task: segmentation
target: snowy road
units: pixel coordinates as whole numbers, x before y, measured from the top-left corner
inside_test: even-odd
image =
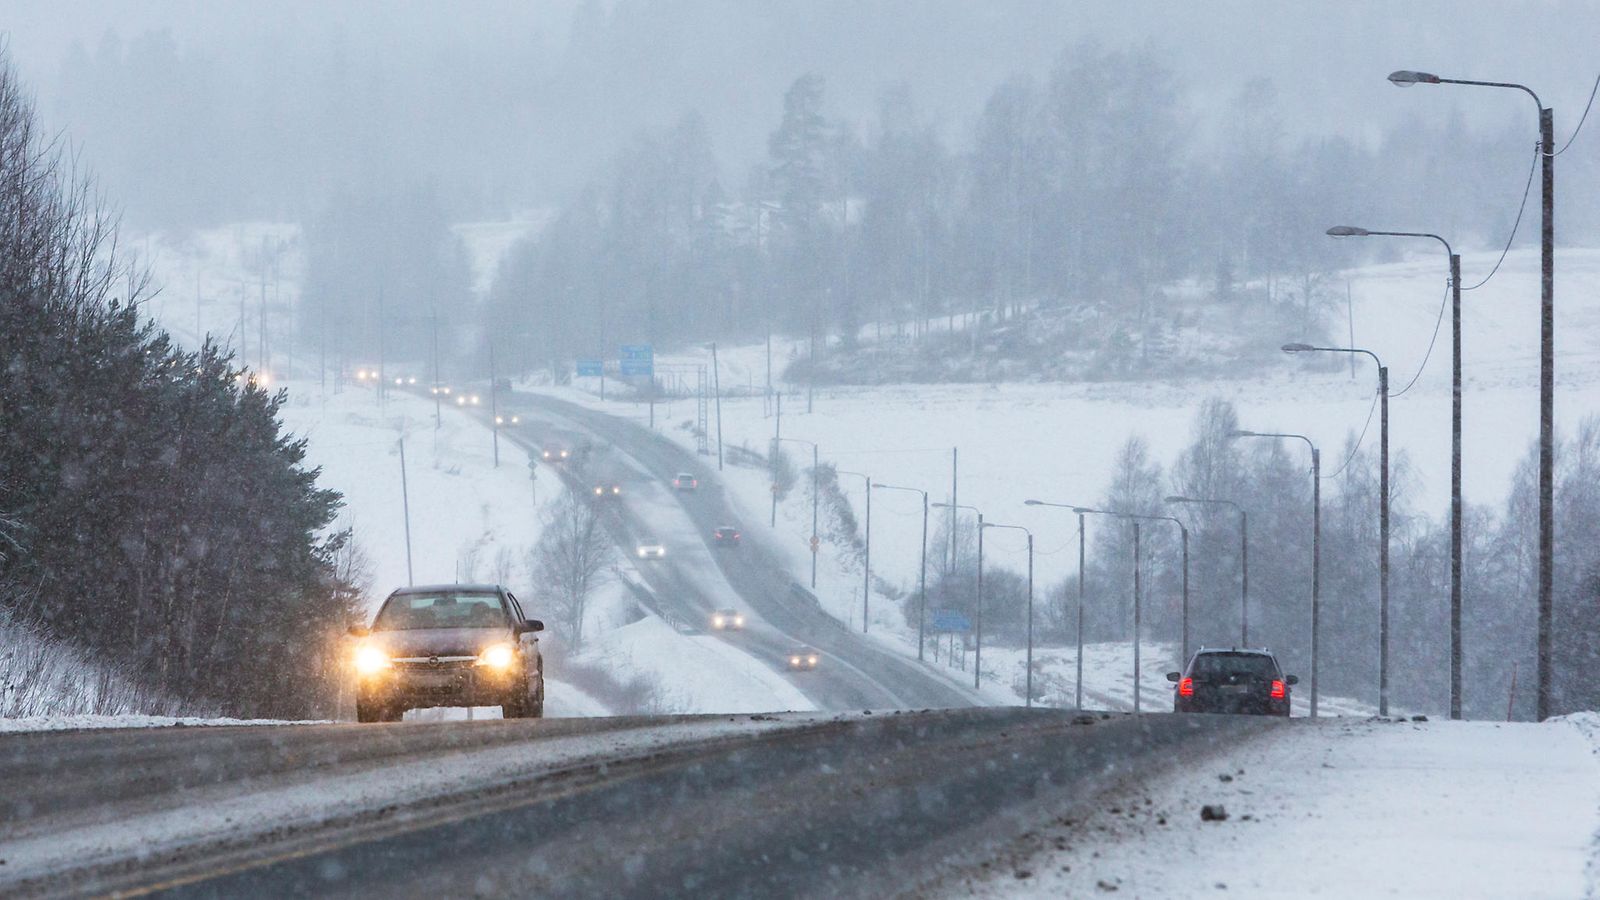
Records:
[[[737,551],[712,551],[706,537],[719,525],[739,523],[713,471],[684,449],[627,421],[546,396],[519,393],[501,401],[502,408],[522,414],[518,434],[535,443],[544,435],[580,433],[624,458],[644,483],[626,484],[625,501],[618,505],[621,541],[627,550],[631,536],[650,535],[674,545],[667,559],[640,569],[655,597],[687,623],[704,623],[715,608],[730,606],[752,610],[758,619],[747,631],[723,636],[792,681],[819,709],[948,708],[975,704],[978,698],[939,669],[924,666],[854,634],[800,593],[764,543],[759,529],[745,527],[743,546]],[[818,670],[797,675],[784,671],[783,660],[797,643],[819,649],[826,659]],[[678,472],[695,473],[702,484],[697,492],[656,497]],[[662,533],[681,520],[683,533]]]
[[[193,896],[444,896],[881,895],[913,885],[996,835],[1012,835],[1042,808],[1066,809],[1129,780],[1181,747],[1194,755],[1284,723],[1209,717],[1083,715],[1059,710],[969,709],[897,714],[666,717],[629,719],[56,732],[0,736],[0,781],[8,785],[0,827],[0,894],[163,890]]]

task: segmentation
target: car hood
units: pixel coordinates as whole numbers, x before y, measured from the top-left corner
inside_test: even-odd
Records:
[[[505,627],[459,627],[445,628],[383,631],[374,633],[373,637],[380,642],[392,656],[401,657],[453,656],[475,656],[490,644],[510,639],[510,629]]]

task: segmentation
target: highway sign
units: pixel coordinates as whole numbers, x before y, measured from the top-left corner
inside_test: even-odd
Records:
[[[620,358],[620,373],[625,376],[641,376],[650,377],[654,375],[653,356],[653,346],[648,344],[636,344],[632,345],[623,345],[619,348]]]
[[[931,629],[936,632],[957,632],[962,633],[971,631],[971,621],[965,614],[950,610],[934,610],[931,614]]]
[[[603,376],[603,361],[596,359],[580,359],[576,361],[576,374],[581,377],[588,376]]]

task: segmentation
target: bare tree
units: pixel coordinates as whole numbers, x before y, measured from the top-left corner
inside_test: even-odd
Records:
[[[546,517],[543,533],[533,555],[533,570],[536,580],[546,589],[558,632],[574,649],[581,646],[587,603],[593,589],[601,584],[613,555],[612,544],[605,528],[600,509],[586,497],[568,489]]]

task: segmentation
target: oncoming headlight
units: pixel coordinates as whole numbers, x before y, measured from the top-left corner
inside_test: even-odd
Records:
[[[817,665],[818,661],[818,656],[813,655],[808,658],[808,664],[813,666]]]
[[[515,650],[508,644],[495,644],[483,650],[479,655],[479,664],[493,668],[500,669],[509,668],[515,660]]]
[[[372,644],[363,644],[356,649],[353,660],[354,666],[358,673],[364,675],[372,675],[390,666],[390,659],[387,653],[381,648]]]
[[[713,626],[716,628],[720,628],[724,627],[725,621],[723,617],[719,616],[715,616],[713,619]]]
[[[796,656],[797,657],[791,657],[790,661],[791,665],[795,665],[796,666],[800,665],[801,661],[800,657]]]

